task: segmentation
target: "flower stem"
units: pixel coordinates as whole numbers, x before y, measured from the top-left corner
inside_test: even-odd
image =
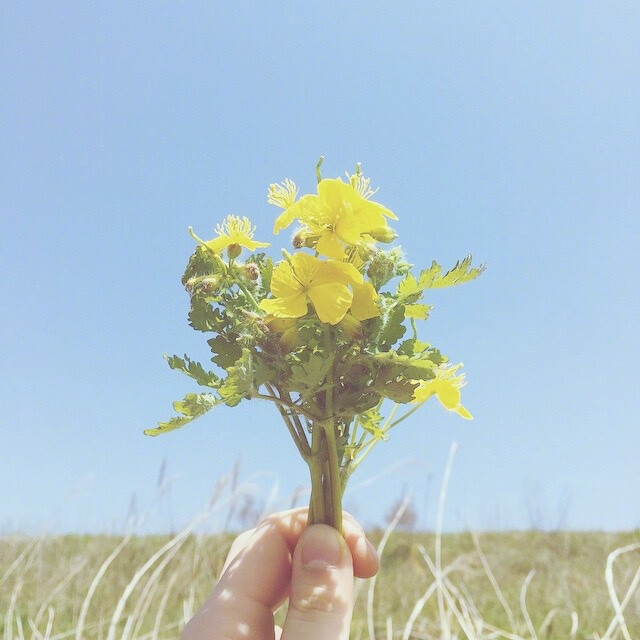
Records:
[[[311,481],[311,495],[308,520],[308,524],[321,523],[326,523],[323,487],[322,441],[324,430],[320,427],[320,423],[317,422],[313,424],[312,433],[312,440],[311,455],[309,461],[309,465]]]
[[[333,418],[322,423],[327,443],[328,469],[328,477],[326,478],[329,486],[328,497],[330,502],[326,507],[326,515],[330,524],[342,534],[342,491],[335,429]]]

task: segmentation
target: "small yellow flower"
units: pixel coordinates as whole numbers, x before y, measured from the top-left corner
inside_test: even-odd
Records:
[[[287,207],[274,223],[274,234],[289,226],[296,218],[308,228],[311,235],[318,237],[316,249],[319,253],[328,257],[340,260],[346,257],[344,249],[345,245],[354,245],[360,241],[361,235],[386,226],[386,218],[398,219],[393,213],[381,205],[366,198],[350,183],[345,183],[340,179],[323,179],[317,184],[318,195],[306,195],[296,202]]]
[[[471,414],[461,403],[461,387],[465,385],[464,378],[464,374],[456,375],[457,370],[463,365],[459,364],[453,367],[440,366],[434,379],[426,381],[420,381],[419,385],[414,392],[413,402],[417,403],[427,401],[432,395],[436,395],[441,404],[448,410],[456,412],[462,417],[469,420],[473,419]]]
[[[206,247],[215,252],[220,254],[226,247],[231,252],[235,253],[234,257],[240,254],[240,247],[244,247],[252,251],[259,247],[267,247],[271,244],[252,240],[255,232],[255,228],[247,217],[242,217],[230,215],[224,219],[223,223],[216,226],[216,230],[218,237],[206,242],[202,241],[192,232],[193,237]]]
[[[289,260],[282,261],[274,270],[271,281],[271,293],[276,297],[260,301],[260,307],[277,318],[298,318],[307,314],[307,304],[310,299],[320,321],[334,325],[341,321],[351,306],[353,295],[348,286],[362,284],[362,276],[352,264],[323,260],[304,253],[295,253]]]

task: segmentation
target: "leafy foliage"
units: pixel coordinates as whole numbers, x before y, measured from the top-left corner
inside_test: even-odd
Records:
[[[176,355],[170,356],[165,356],[170,368],[180,371],[192,378],[201,386],[216,388],[219,384],[220,378],[211,371],[206,371],[202,365],[198,362],[193,361],[185,354],[183,359]]]
[[[148,429],[143,432],[147,435],[155,436],[172,431],[181,427],[206,413],[220,402],[213,394],[205,393],[200,394],[188,393],[182,401],[177,401],[173,403],[174,410],[182,415],[174,417],[166,422],[159,422],[157,428]]]

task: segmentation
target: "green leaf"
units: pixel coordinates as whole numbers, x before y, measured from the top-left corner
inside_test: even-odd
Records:
[[[429,357],[429,353],[425,352],[418,357],[411,357],[407,355],[400,355],[392,351],[388,352],[380,353],[375,356],[375,361],[379,369],[377,378],[381,376],[383,371],[386,378],[390,380],[402,377],[412,380],[432,380],[435,376],[434,370],[435,366],[434,363]]]
[[[202,246],[198,246],[190,257],[184,274],[181,281],[185,287],[189,279],[196,277],[215,274],[221,272],[220,264],[213,253]]]
[[[173,403],[174,410],[183,415],[174,417],[166,422],[159,422],[157,428],[148,429],[144,431],[145,435],[155,436],[175,430],[203,415],[221,402],[213,394],[205,393],[200,394],[188,393],[182,401],[177,401]]]
[[[405,304],[405,318],[427,319],[432,306],[424,304]]]
[[[293,390],[298,391],[306,391],[315,389],[321,385],[327,372],[327,360],[323,357],[321,352],[307,354],[308,358],[304,360],[297,358],[291,366],[291,380],[288,386]]]
[[[442,276],[442,268],[437,262],[433,261],[429,269],[423,270],[417,280],[410,272],[400,282],[396,291],[396,304],[414,305],[422,296],[425,289],[446,287],[461,284],[475,279],[487,268],[483,265],[476,268],[471,267],[472,256],[468,255],[462,260],[457,262],[455,266]],[[407,317],[422,317],[420,316],[411,316],[407,314]]]
[[[404,320],[404,305],[397,305],[392,307],[391,311],[387,315],[383,322],[378,339],[378,343],[380,351],[387,351],[406,333],[406,327],[402,324]]]
[[[374,383],[375,390],[382,396],[390,399],[395,402],[404,404],[412,401],[414,390],[418,387],[418,383],[412,382],[410,380],[399,378],[401,379],[395,379],[383,381],[381,380]]]
[[[396,304],[411,303],[415,303],[420,299],[424,287],[421,287],[413,274],[409,272],[398,284],[396,292]]]
[[[430,346],[428,343],[420,341],[414,338],[411,338],[406,340],[401,343],[397,350],[397,355],[404,355],[411,356],[419,354]]]
[[[200,363],[193,361],[185,354],[183,359],[176,355],[170,356],[164,355],[171,369],[177,370],[182,372],[193,379],[202,386],[216,388],[219,384],[220,378],[211,371],[206,371]]]
[[[189,325],[196,330],[204,332],[217,332],[223,329],[226,323],[225,316],[218,308],[214,309],[210,303],[202,297],[198,296],[192,296],[191,301],[191,308],[188,315]]]
[[[252,363],[252,356],[249,349],[245,348],[241,350],[241,356],[234,365],[227,368],[228,375],[222,382],[218,389],[218,393],[225,404],[232,407],[238,405],[244,398],[250,398],[252,392],[254,388],[254,379]]]
[[[207,341],[214,355],[211,360],[222,368],[226,369],[238,361],[242,355],[242,347],[238,344],[237,340],[231,340],[223,335],[218,335]]]
[[[474,280],[487,268],[484,264],[474,268],[471,267],[472,255],[468,255],[462,260],[457,262],[455,266],[442,276],[442,267],[434,261],[429,269],[421,272],[418,284],[422,289],[433,288],[442,288],[462,284]]]
[[[388,434],[380,428],[380,422],[382,421],[382,417],[377,407],[375,407],[360,414],[359,421],[362,428],[370,434],[377,440],[388,440]]]

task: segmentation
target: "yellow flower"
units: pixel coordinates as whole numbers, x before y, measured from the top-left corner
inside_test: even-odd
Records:
[[[334,325],[342,320],[352,303],[353,295],[347,284],[357,285],[362,283],[362,276],[352,264],[323,260],[304,253],[296,253],[288,259],[282,262],[274,269],[271,281],[271,293],[276,297],[260,301],[260,307],[277,318],[298,318],[307,314],[307,303],[310,299],[319,319],[323,322]]]
[[[449,410],[457,413],[462,417],[469,420],[473,419],[471,414],[461,403],[461,387],[464,386],[464,374],[455,375],[457,370],[463,365],[459,364],[453,367],[439,367],[434,379],[426,381],[420,381],[419,385],[414,392],[413,402],[423,402],[435,395],[444,407]]]
[[[271,244],[252,240],[255,232],[255,228],[247,217],[240,218],[239,216],[229,215],[224,219],[223,223],[216,226],[216,230],[218,237],[206,242],[202,241],[191,231],[193,237],[206,247],[215,252],[219,253],[227,247],[230,253],[230,257],[237,257],[240,252],[240,247],[244,247],[252,251],[259,247],[267,247]]]
[[[316,249],[319,253],[328,257],[340,260],[346,256],[344,246],[359,243],[361,235],[386,226],[386,218],[398,219],[393,213],[381,205],[366,198],[350,183],[345,183],[340,179],[323,179],[317,184],[318,195],[306,195],[296,202],[289,205],[277,219],[274,225],[274,234],[289,226],[295,218],[308,227],[310,235],[318,237]]]

